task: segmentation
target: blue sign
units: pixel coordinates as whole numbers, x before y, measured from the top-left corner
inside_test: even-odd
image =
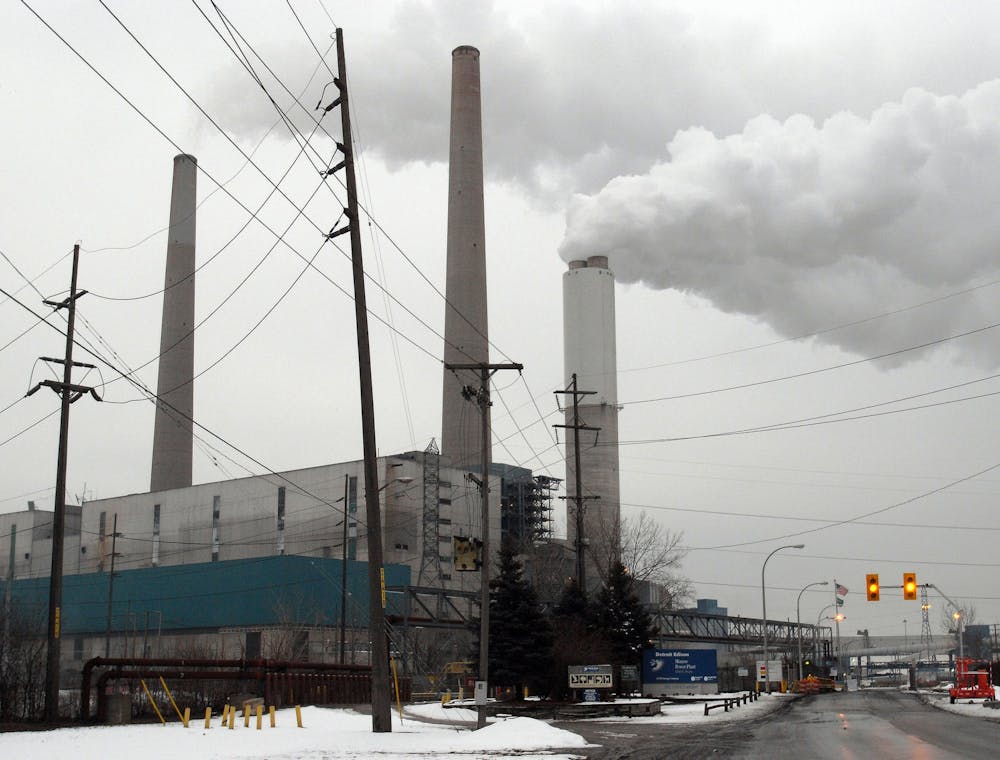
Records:
[[[659,683],[717,683],[717,652],[713,649],[648,649],[643,651],[643,684]]]

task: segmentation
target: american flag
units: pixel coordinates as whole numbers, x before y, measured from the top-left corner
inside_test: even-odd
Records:
[[[848,589],[844,586],[838,583],[836,586],[836,594],[840,596],[846,596],[848,593]]]

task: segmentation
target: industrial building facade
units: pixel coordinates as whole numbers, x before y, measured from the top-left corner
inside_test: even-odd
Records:
[[[362,460],[91,501],[67,509],[67,532],[64,545],[63,668],[69,684],[84,660],[97,656],[173,656],[194,653],[216,657],[279,656],[335,662],[347,655],[347,662],[367,663],[366,535]],[[420,644],[415,627],[451,632],[445,657],[463,659],[464,623],[474,616],[480,573],[455,569],[453,553],[454,538],[481,537],[479,487],[464,470],[443,466],[433,446],[426,450],[378,458],[387,615],[396,622],[397,648],[411,657]],[[31,616],[45,612],[51,556],[51,513],[33,510],[0,515],[0,555],[9,558],[2,572],[4,597],[15,613]],[[516,540],[534,541],[546,536],[554,479],[534,476],[524,468],[494,464],[490,479],[490,530],[497,548],[502,531]]]

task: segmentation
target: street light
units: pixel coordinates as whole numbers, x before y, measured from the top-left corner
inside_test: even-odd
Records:
[[[956,608],[956,611],[952,614],[957,624],[957,631],[959,646],[959,659],[964,659],[964,647],[963,624],[963,616],[960,610]]]
[[[764,659],[764,670],[767,693],[771,694],[771,685],[769,669],[767,627],[765,574],[766,564],[774,554],[784,549],[803,549],[805,544],[797,544],[795,545],[787,545],[779,547],[772,551],[765,559],[762,565],[761,576],[762,606],[762,621],[763,637]]]
[[[821,581],[808,584],[799,591],[796,606],[797,613],[798,653],[798,669],[797,674],[800,681],[803,677],[802,634],[800,612],[800,603],[802,595],[806,590],[812,587],[829,585],[829,581]]]

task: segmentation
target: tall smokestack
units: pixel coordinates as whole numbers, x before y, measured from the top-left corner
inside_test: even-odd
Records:
[[[175,157],[174,162],[163,300],[157,392],[159,398],[155,416],[150,491],[156,491],[190,486],[192,482],[193,431],[190,420],[193,414],[195,271],[196,195],[197,161],[195,157],[181,154]]]
[[[574,372],[577,377],[577,390],[594,393],[579,397],[580,424],[599,428],[599,432],[580,430],[582,492],[584,508],[584,536],[588,566],[603,575],[610,562],[619,558],[620,500],[618,434],[617,375],[614,278],[606,256],[592,256],[586,260],[571,261],[563,277],[565,387],[570,388]],[[576,430],[567,427],[567,502],[571,511],[568,521],[569,544],[574,546],[577,536],[575,513],[576,475],[574,450]],[[572,396],[566,396],[566,426],[573,426]],[[599,579],[588,573],[588,584]]]
[[[446,299],[444,363],[485,363],[489,361],[488,343],[482,141],[479,51],[472,46],[460,46],[453,51],[447,245]],[[462,396],[462,385],[478,385],[478,377],[469,371],[457,374],[445,369],[443,380],[441,455],[453,466],[473,468],[481,462],[481,420],[478,408]]]

